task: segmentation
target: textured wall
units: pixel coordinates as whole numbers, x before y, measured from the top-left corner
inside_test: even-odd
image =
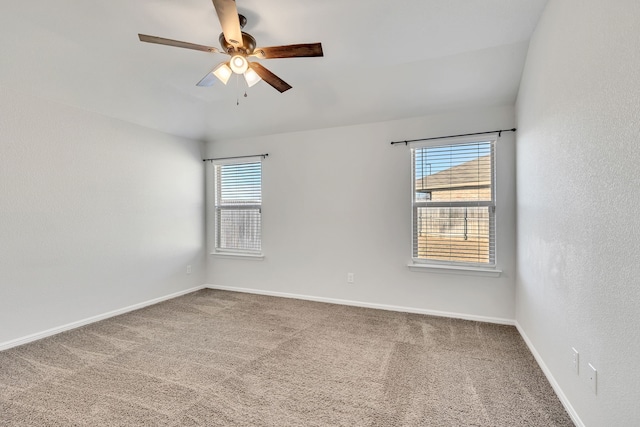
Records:
[[[203,170],[200,144],[30,96],[0,87],[0,343],[203,284],[204,267]],[[193,264],[193,273],[188,277],[186,273],[186,264]]]
[[[409,147],[389,145],[392,140],[446,135],[514,127],[514,107],[501,107],[371,124],[210,143],[207,147],[209,157],[219,157],[268,152],[270,156],[263,162],[263,261],[221,258],[214,256],[209,257],[208,283],[221,286],[231,286],[328,298],[344,299],[367,303],[392,305],[506,319],[514,319],[515,241],[515,199],[514,134],[505,132],[497,145],[498,181],[498,266],[505,271],[499,278],[411,271],[407,266],[411,259],[411,164]],[[347,285],[346,279],[348,271],[355,273],[355,284]],[[207,193],[212,200],[211,184]]]
[[[640,196],[640,72],[640,3],[636,0],[551,0],[533,37],[517,104],[518,122],[517,158],[518,240],[517,320],[530,339],[586,426],[640,426],[640,368],[638,364],[640,349]],[[599,370],[597,396],[590,390],[586,374],[589,361]],[[571,367],[571,346],[580,352],[580,376],[573,373]]]

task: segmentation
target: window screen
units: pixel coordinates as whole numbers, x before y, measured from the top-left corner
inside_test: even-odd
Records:
[[[412,147],[413,225],[413,260],[419,262],[454,264],[470,264],[488,266],[495,266],[495,139],[486,141],[470,142],[432,146]]]

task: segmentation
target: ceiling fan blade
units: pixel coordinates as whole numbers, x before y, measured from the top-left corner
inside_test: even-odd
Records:
[[[289,84],[285,82],[277,76],[260,64],[256,62],[250,62],[248,66],[252,69],[266,82],[281,93],[286,91],[292,88]]]
[[[143,34],[139,34],[140,41],[145,42],[178,47],[196,50],[206,52],[213,53],[217,53],[221,51],[214,47],[201,45],[192,43],[175,40],[154,36],[147,35]]]
[[[213,71],[211,71],[197,83],[197,86],[202,87],[210,87],[216,82],[217,78],[213,73]]]
[[[222,28],[225,39],[233,46],[238,47],[242,47],[242,36],[238,13],[237,10],[235,0],[212,0]]]
[[[323,52],[321,43],[311,43],[309,44],[298,44],[279,46],[266,47],[256,48],[252,55],[262,59],[281,58],[304,57],[323,57]]]

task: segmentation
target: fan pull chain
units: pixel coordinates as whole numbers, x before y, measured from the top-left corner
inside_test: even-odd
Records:
[[[240,96],[239,95],[239,75],[236,75],[236,105],[238,106],[240,105],[239,100]],[[248,96],[246,89],[245,88],[244,94],[244,98],[247,98]]]

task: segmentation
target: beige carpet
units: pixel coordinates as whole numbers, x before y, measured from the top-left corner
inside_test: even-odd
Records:
[[[204,290],[0,353],[0,426],[470,426],[569,426],[573,424],[514,327],[213,290]]]

